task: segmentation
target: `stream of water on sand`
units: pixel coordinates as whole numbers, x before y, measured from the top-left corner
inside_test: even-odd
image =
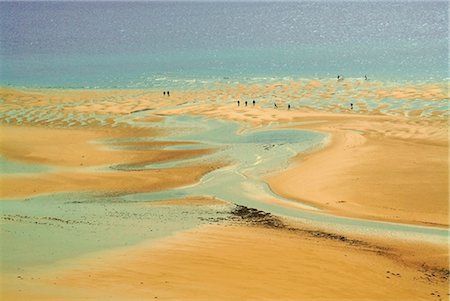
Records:
[[[328,228],[376,234],[397,236],[403,238],[419,236],[423,239],[446,239],[448,235],[448,230],[426,227],[332,216],[324,213],[313,206],[285,198],[272,192],[269,187],[261,178],[268,173],[287,168],[292,157],[299,153],[320,147],[327,143],[328,136],[324,134],[308,131],[281,129],[264,129],[252,131],[239,131],[239,124],[215,120],[183,116],[185,117],[167,117],[165,126],[171,125],[175,127],[186,128],[191,127],[192,131],[180,134],[174,133],[168,140],[191,141],[222,148],[222,151],[208,157],[220,156],[231,159],[236,164],[216,170],[205,175],[199,183],[189,187],[184,187],[157,193],[151,193],[135,194],[123,197],[128,200],[154,200],[186,197],[192,195],[203,195],[212,196],[241,205],[247,206],[275,214],[300,219],[305,222],[317,224]],[[167,164],[159,164],[158,167],[171,167],[189,160],[182,160],[182,162],[171,162]],[[194,160],[206,160],[204,158]],[[296,206],[299,210],[292,208]]]
[[[329,215],[312,206],[274,194],[262,179],[264,175],[288,167],[291,158],[297,154],[322,146],[327,142],[328,136],[321,133],[271,127],[253,130],[247,130],[237,123],[189,116],[168,116],[159,126],[174,130],[163,140],[195,142],[195,147],[216,147],[217,152],[197,158],[145,165],[119,165],[106,168],[125,170],[160,169],[221,160],[233,163],[207,174],[197,184],[157,192],[139,193],[124,195],[102,195],[71,193],[60,193],[30,197],[25,200],[4,200],[0,203],[3,223],[0,228],[2,239],[9,244],[2,244],[2,269],[14,270],[33,265],[45,264],[95,251],[116,247],[129,246],[148,239],[156,239],[206,223],[210,220],[223,217],[229,212],[229,205],[217,206],[147,206],[153,201],[184,198],[192,196],[206,196],[292,218],[315,227],[320,227],[336,232],[343,231],[441,242],[445,242],[449,234],[448,230],[435,228],[356,219]],[[193,148],[192,143],[167,147],[176,149]],[[127,138],[128,141],[155,139],[154,138]]]

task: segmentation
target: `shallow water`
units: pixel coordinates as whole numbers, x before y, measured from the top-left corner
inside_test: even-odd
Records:
[[[176,135],[169,139],[179,139],[185,141],[195,141],[207,145],[221,146],[225,149],[217,154],[198,160],[202,160],[214,156],[218,156],[232,159],[236,164],[208,173],[198,184],[155,194],[151,193],[135,194],[123,197],[130,200],[142,200],[168,198],[172,198],[176,196],[203,195],[213,196],[230,202],[255,208],[276,214],[299,219],[304,222],[313,224],[336,230],[345,230],[367,234],[389,236],[405,239],[416,239],[445,242],[448,237],[449,231],[444,229],[356,219],[352,218],[337,217],[321,213],[317,208],[300,202],[287,199],[273,193],[261,179],[265,174],[286,168],[290,158],[301,152],[324,145],[328,138],[325,134],[296,130],[272,129],[238,133],[239,124],[220,121],[196,118],[186,116],[184,117],[168,117],[166,123],[174,126],[194,124],[192,128],[196,133]],[[275,199],[280,203],[274,204],[266,200]],[[299,210],[290,208],[294,203]],[[158,167],[165,166],[158,163]],[[168,165],[173,166],[174,162]]]
[[[178,189],[151,193],[114,196],[74,193],[59,193],[30,197],[25,199],[1,200],[0,205],[3,223],[0,227],[2,241],[2,269],[11,271],[32,266],[46,264],[100,250],[132,245],[144,240],[165,237],[177,231],[188,229],[217,218],[225,218],[229,211],[229,206],[147,206],[149,201],[197,196],[216,196],[235,203],[234,199],[214,193],[218,181],[204,177],[199,184]],[[288,158],[299,152],[321,142],[325,136],[308,132],[287,130],[281,131],[264,131],[236,133],[240,128],[240,124],[187,116],[167,117],[161,126],[165,128],[184,128],[184,131],[177,131],[166,139],[170,141],[192,141],[204,146],[219,148],[219,152],[199,158],[139,166],[139,169],[166,168],[181,165],[226,159],[234,162],[233,167],[221,170],[224,185],[228,185],[227,180],[231,176],[250,178],[254,181],[262,174],[280,168],[288,163]],[[89,167],[90,172],[109,170],[118,166]],[[178,149],[190,149],[192,145],[177,145]],[[120,169],[135,169],[135,166],[121,165]],[[117,140],[123,142],[127,140],[122,138]],[[234,169],[239,166],[239,173]],[[20,171],[15,169],[16,176]]]
[[[329,136],[320,133],[297,130],[278,129],[274,126],[250,131],[237,123],[190,116],[169,116],[159,125],[165,128],[179,129],[163,139],[170,141],[184,141],[218,149],[215,153],[198,158],[151,164],[137,167],[142,169],[166,168],[210,161],[225,160],[233,164],[206,174],[197,184],[158,192],[121,195],[98,195],[90,193],[60,193],[30,197],[23,200],[1,200],[0,205],[2,215],[1,234],[2,270],[13,271],[51,263],[105,249],[129,246],[145,240],[165,237],[179,231],[228,216],[229,206],[148,206],[149,202],[168,199],[176,199],[194,196],[210,196],[233,203],[263,210],[274,214],[297,219],[314,227],[321,227],[333,232],[346,231],[365,234],[387,236],[404,239],[417,239],[443,243],[448,239],[448,230],[428,227],[414,226],[333,216],[325,214],[313,206],[281,197],[273,193],[261,178],[268,173],[288,167],[291,158],[297,154],[325,144]],[[107,170],[118,166],[90,167],[91,172]],[[178,149],[190,149],[192,144],[177,145]],[[135,169],[136,166],[120,165],[121,169]],[[109,141],[126,142],[126,138]]]
[[[143,203],[124,202],[120,197],[108,196],[96,196],[89,194],[74,194],[66,193],[34,197],[21,201],[10,201],[2,200],[0,206],[2,214],[2,223],[0,227],[1,241],[1,271],[17,271],[35,266],[52,264],[65,259],[72,258],[96,251],[131,246],[147,239],[156,239],[169,236],[177,231],[189,229],[203,223],[207,220],[222,217],[228,212],[226,206],[154,206],[150,207]]]

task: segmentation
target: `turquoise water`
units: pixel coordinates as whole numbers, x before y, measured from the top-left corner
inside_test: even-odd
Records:
[[[448,2],[444,1],[385,1],[345,2],[341,1],[257,2],[50,2],[21,2],[0,2],[0,27],[1,33],[0,56],[0,85],[31,87],[90,88],[139,88],[168,89],[209,87],[219,83],[231,84],[241,82],[248,83],[277,81],[288,78],[335,78],[338,74],[361,79],[366,73],[371,79],[399,81],[442,81],[448,79]]]
[[[177,117],[167,117],[165,123],[167,128],[174,127],[182,127],[190,129],[188,133],[176,134],[169,139],[198,142],[204,145],[212,145],[224,148],[218,155],[236,162],[233,166],[224,168],[211,172],[204,177],[199,184],[163,192],[135,194],[123,197],[124,199],[134,201],[183,197],[191,195],[208,195],[234,203],[251,207],[275,214],[298,219],[306,223],[327,228],[333,231],[342,230],[374,235],[390,236],[403,239],[417,239],[444,242],[448,239],[449,231],[444,229],[356,219],[332,216],[323,213],[315,207],[282,197],[273,193],[267,185],[260,178],[271,172],[287,168],[291,158],[300,152],[304,152],[323,145],[327,143],[328,137],[324,134],[299,130],[269,129],[239,133],[239,124],[187,116]],[[170,163],[170,167],[176,164],[191,163],[193,160],[184,160],[180,162]],[[278,200],[277,204],[266,201],[272,198]],[[201,161],[211,159],[204,157],[196,160]],[[293,204],[297,205],[298,209],[292,208]],[[157,167],[149,164],[148,168]],[[158,167],[169,167],[158,164]]]
[[[97,196],[90,194],[80,194],[66,193],[32,197],[22,201],[14,200],[10,201],[1,200],[0,207],[2,213],[0,231],[1,240],[0,249],[0,271],[20,271],[36,266],[43,266],[56,263],[57,261],[84,255],[96,251],[131,246],[148,239],[157,239],[166,237],[179,231],[186,230],[205,223],[210,219],[225,217],[229,209],[225,206],[156,206],[149,207],[144,203],[124,202],[122,198],[111,196]]]
[[[166,139],[170,141],[193,141],[205,146],[221,149],[216,154],[195,159],[182,160],[138,167],[142,169],[167,168],[211,161],[216,162],[223,159],[234,163],[230,169],[220,169],[224,174],[217,179],[223,182],[211,181],[206,176],[197,184],[179,189],[142,194],[120,195],[100,195],[93,193],[57,193],[11,200],[1,200],[0,208],[2,224],[0,230],[2,240],[1,249],[1,269],[10,271],[54,263],[60,260],[114,247],[125,247],[145,240],[165,237],[178,231],[192,228],[218,218],[227,218],[229,211],[229,205],[201,206],[148,206],[148,202],[167,199],[182,198],[190,196],[205,196],[218,197],[230,202],[241,203],[239,199],[213,192],[217,187],[209,187],[207,183],[223,184],[226,189],[237,192],[241,189],[228,181],[230,175],[234,179],[248,178],[253,182],[260,182],[259,177],[263,174],[286,166],[290,157],[301,151],[322,143],[325,135],[293,130],[242,132],[239,124],[187,116],[167,117],[161,126],[165,128],[185,128],[183,132],[177,131]],[[265,187],[263,193],[271,195]],[[91,168],[92,173],[96,168]],[[127,141],[122,138],[121,142]]]
[[[147,206],[152,202],[160,200],[184,198],[192,196],[207,196],[293,218],[316,227],[321,227],[333,232],[350,232],[444,243],[448,238],[448,230],[332,216],[323,213],[316,207],[279,196],[273,192],[261,179],[266,174],[286,168],[297,153],[327,144],[328,136],[319,133],[296,130],[278,129],[274,126],[255,130],[247,130],[237,123],[187,116],[170,116],[160,125],[167,129],[184,128],[184,132],[176,131],[163,140],[194,142],[205,147],[218,149],[216,153],[198,158],[139,166],[139,169],[167,168],[223,160],[232,164],[207,174],[197,183],[183,187],[155,192],[118,195],[83,193],[58,193],[11,200],[1,200],[0,205],[2,224],[0,228],[1,239],[6,243],[1,243],[2,269],[10,271],[54,263],[58,261],[109,248],[124,247],[146,240],[162,238],[181,230],[189,229],[216,219],[227,218],[230,209],[229,205],[200,206]],[[190,144],[178,145],[178,149],[190,148]],[[122,170],[133,169],[137,167],[122,165]],[[90,168],[91,172],[96,172],[95,168]]]
[[[0,205],[2,224],[0,228],[1,239],[1,270],[14,271],[47,264],[97,251],[133,245],[145,240],[156,239],[215,220],[226,219],[230,209],[229,205],[197,206],[149,206],[149,203],[160,200],[184,198],[192,196],[207,196],[258,209],[275,214],[296,219],[313,227],[319,227],[332,232],[347,232],[444,243],[448,240],[449,230],[442,229],[339,217],[324,214],[321,210],[313,206],[282,197],[272,192],[261,178],[271,172],[285,168],[291,163],[290,159],[300,152],[309,150],[327,143],[328,136],[319,133],[296,130],[278,129],[274,126],[249,131],[237,123],[187,116],[168,116],[161,126],[175,129],[184,128],[183,132],[175,131],[165,139],[169,141],[179,141],[194,142],[207,147],[219,149],[216,153],[198,158],[139,166],[139,169],[167,168],[223,160],[231,162],[228,166],[206,174],[199,182],[188,186],[156,192],[121,195],[86,193],[58,193],[11,200],[1,200]],[[134,169],[137,167],[122,165],[122,169]]]

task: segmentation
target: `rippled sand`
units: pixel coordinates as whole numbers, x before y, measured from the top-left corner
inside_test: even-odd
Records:
[[[288,103],[295,109],[305,108],[339,112],[349,112],[350,103],[354,103],[354,112],[386,115],[425,116],[435,115],[444,117],[448,115],[447,105],[448,97],[448,83],[399,84],[370,81],[353,80],[340,82],[328,81],[284,82],[276,84],[241,85],[227,86],[218,85],[216,89],[184,91],[174,91],[170,97],[165,97],[159,92],[140,90],[70,90],[66,91],[56,90],[18,90],[10,88],[2,88],[0,96],[3,101],[0,113],[0,121],[9,124],[35,124],[66,127],[96,125],[116,127],[129,125],[130,120],[123,115],[144,110],[150,111],[190,103],[218,105],[240,100],[243,106],[246,100],[249,106],[254,99],[260,107],[273,107],[274,102],[281,108],[286,108]]]

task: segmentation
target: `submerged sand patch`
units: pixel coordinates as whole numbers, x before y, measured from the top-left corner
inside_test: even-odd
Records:
[[[70,192],[85,191],[101,193],[125,193],[160,190],[195,183],[203,174],[223,165],[219,163],[210,163],[197,166],[192,165],[186,167],[167,169],[137,168],[153,163],[192,158],[212,153],[212,149],[177,150],[161,149],[164,145],[177,145],[181,143],[157,142],[144,142],[144,146],[154,145],[156,149],[133,150],[123,149],[113,149],[115,144],[101,142],[107,139],[112,140],[121,138],[154,137],[160,130],[149,128],[132,130],[122,129],[58,129],[34,127],[2,126],[2,130],[0,152],[5,158],[28,164],[43,164],[53,169],[45,173],[18,175],[14,174],[2,175],[0,197],[5,198],[13,198],[59,192]],[[106,169],[119,164],[123,166],[134,166],[134,170],[126,170]],[[103,170],[93,170],[88,168],[104,166]],[[123,142],[116,145],[123,146]]]
[[[226,202],[215,198],[207,197],[195,196],[190,197],[181,199],[175,199],[163,200],[147,202],[146,205],[149,206],[197,206],[220,205],[224,205],[229,204]]]
[[[37,176],[3,177],[1,183],[2,185],[1,198],[21,198],[44,194],[64,192],[89,192],[101,194],[124,194],[144,192],[157,191],[195,183],[206,173],[222,166],[221,162],[216,164],[202,165],[162,169],[158,169],[139,171],[131,171],[111,172],[103,173],[99,172],[93,173],[55,173]]]

